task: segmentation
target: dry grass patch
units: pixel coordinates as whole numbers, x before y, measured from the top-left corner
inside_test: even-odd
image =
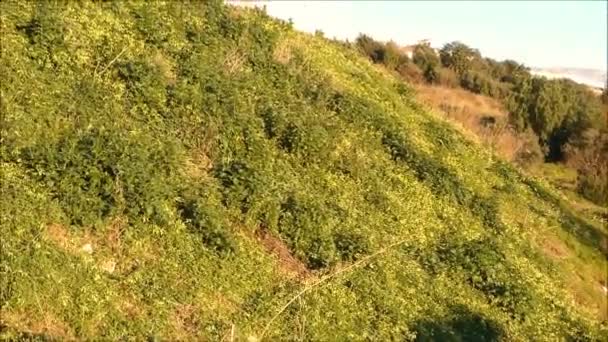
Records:
[[[186,174],[190,177],[194,179],[200,179],[205,178],[208,174],[209,170],[213,169],[213,163],[212,159],[208,155],[206,149],[202,148],[200,149],[195,149],[192,153],[190,157],[186,159],[185,164],[185,168]]]
[[[508,123],[508,114],[497,100],[485,96],[472,93],[462,89],[422,85],[417,85],[416,88],[418,97],[421,101],[442,114],[451,121],[459,123],[464,128],[472,132],[485,144],[489,145],[502,157],[510,161],[515,161],[520,151],[525,153],[526,143],[525,138],[511,129]]]
[[[178,304],[174,309],[170,323],[173,329],[173,334],[172,339],[183,341],[187,340],[191,340],[193,336],[196,336],[199,331],[200,323],[197,306],[189,304]]]
[[[283,39],[276,45],[273,51],[273,57],[275,61],[281,64],[287,64],[290,62],[293,55],[292,52],[291,40],[287,39]]]
[[[568,258],[568,257],[572,256],[572,252],[568,246],[561,240],[557,238],[550,236],[544,236],[541,245],[541,249],[546,255],[555,260],[559,260]]]
[[[106,229],[102,232],[95,232],[90,229],[84,228],[77,232],[72,232],[66,227],[60,224],[52,223],[47,225],[43,233],[44,238],[63,250],[72,254],[78,254],[84,252],[90,254],[100,248],[106,249],[113,254],[120,254],[121,250],[121,236],[128,225],[128,220],[124,217],[120,216],[112,219]]]
[[[280,271],[284,274],[290,277],[295,277],[301,279],[305,279],[309,277],[311,273],[303,262],[293,256],[288,248],[283,241],[264,230],[259,230],[256,234],[257,241],[262,245],[267,252],[275,257]]]
[[[85,230],[81,233],[75,233],[71,232],[63,225],[53,223],[46,226],[46,228],[43,233],[44,238],[63,250],[71,254],[77,254],[84,253],[91,254],[95,245],[95,239],[89,230]]]
[[[573,271],[570,276],[566,279],[566,285],[569,291],[573,296],[576,303],[598,317],[600,320],[608,320],[608,300],[606,292],[604,290],[602,281],[590,275],[592,271],[581,265],[578,269]]]
[[[229,74],[234,74],[243,71],[243,67],[246,60],[245,55],[237,47],[228,52],[225,57],[223,63],[224,70]]]
[[[216,145],[217,129],[212,125],[204,129],[201,139],[189,153],[189,154],[185,160],[185,173],[193,179],[198,180],[206,177],[214,165],[213,161]]]
[[[43,317],[39,318],[30,313],[22,312],[12,312],[2,310],[4,311],[0,311],[0,319],[1,325],[8,327],[22,333],[30,335],[38,336],[43,340],[51,340],[72,341],[76,340],[74,333],[67,324],[52,315],[48,312],[44,313]]]

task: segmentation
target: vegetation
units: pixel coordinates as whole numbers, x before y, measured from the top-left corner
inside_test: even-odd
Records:
[[[396,70],[405,80],[416,82],[423,80],[413,70],[422,69],[425,83],[450,87],[458,86],[474,93],[488,96],[501,101],[509,113],[510,125],[514,135],[522,135],[529,141],[527,132],[532,131],[542,149],[547,162],[564,162],[569,155],[570,161],[566,163],[580,172],[580,192],[584,197],[602,204],[602,198],[608,196],[604,184],[607,171],[605,165],[600,162],[582,165],[571,161],[588,159],[583,155],[596,154],[598,161],[608,159],[603,149],[595,147],[605,139],[608,122],[607,109],[602,104],[606,97],[606,89],[599,98],[585,86],[566,79],[551,80],[531,75],[528,68],[516,62],[509,60],[500,62],[487,58],[483,58],[478,51],[460,42],[446,43],[437,53],[427,44],[417,44],[414,50],[413,63],[404,62],[398,67],[381,59],[371,57],[375,63],[380,63],[392,70]],[[376,53],[381,55],[389,49],[388,44],[378,42],[367,36],[363,36],[365,42],[359,39],[356,43],[360,51],[370,57],[370,51],[363,46],[373,46]],[[390,49],[392,56],[397,50],[392,44]],[[597,136],[597,141],[590,141],[589,136]],[[398,60],[397,55],[391,59]],[[576,148],[568,147],[575,144]]]
[[[0,333],[3,339],[270,340],[600,340],[608,331],[602,284],[607,256],[605,218],[574,210],[551,185],[522,173],[414,101],[412,89],[344,44],[294,31],[289,23],[271,19],[262,10],[233,8],[219,3],[153,2],[42,2],[4,1],[0,3],[1,55],[1,148]],[[381,54],[381,61],[395,61],[390,55]]]

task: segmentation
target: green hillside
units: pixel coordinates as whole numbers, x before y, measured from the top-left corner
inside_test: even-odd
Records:
[[[608,331],[605,287],[607,244],[606,217],[577,212],[550,184],[519,171],[416,102],[412,88],[370,62],[347,45],[294,31],[289,24],[269,18],[262,11],[238,9],[219,4],[114,2],[28,2],[15,0],[0,2],[1,158],[0,334],[3,338],[256,341],[263,340],[408,340],[433,341],[552,340],[601,340]]]

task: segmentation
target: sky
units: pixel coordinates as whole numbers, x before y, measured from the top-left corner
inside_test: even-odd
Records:
[[[586,1],[283,1],[264,2],[270,15],[287,20],[291,17],[297,29],[310,32],[321,29],[327,37],[353,40],[361,32],[380,40],[392,40],[403,45],[412,44],[422,39],[429,39],[433,47],[440,47],[447,42],[458,40],[479,50],[483,55],[500,60],[513,59],[532,67],[560,67],[591,68],[606,71],[608,62],[608,23],[608,0]]]

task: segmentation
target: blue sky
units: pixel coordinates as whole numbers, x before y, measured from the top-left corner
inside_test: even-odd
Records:
[[[592,1],[397,1],[275,1],[265,3],[268,14],[285,19],[292,18],[297,29],[311,32],[317,29],[323,30],[326,36],[353,40],[361,31],[381,40],[393,40],[401,44],[414,43],[421,39],[429,38],[433,46],[440,46],[449,41],[459,40],[480,50],[483,55],[498,59],[514,59],[532,67],[574,67],[606,70],[608,31],[606,17],[608,13],[607,0]]]

